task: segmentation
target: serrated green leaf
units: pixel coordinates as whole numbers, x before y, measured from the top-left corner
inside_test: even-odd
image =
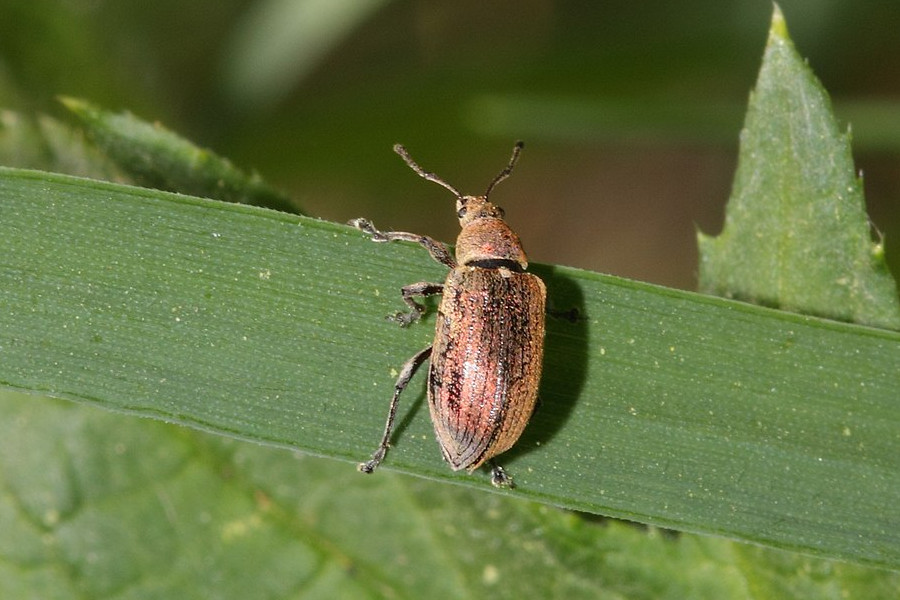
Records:
[[[763,61],[742,134],[738,168],[722,234],[715,238],[700,234],[700,291],[747,300],[792,311],[900,330],[900,304],[895,283],[886,266],[881,244],[872,243],[860,180],[855,175],[848,136],[839,131],[827,94],[793,46],[781,13],[776,7]]]
[[[80,119],[99,148],[138,184],[158,189],[293,212],[297,212],[297,208],[288,197],[273,189],[256,174],[248,175],[232,165],[230,161],[194,144],[159,124],[150,124],[129,113],[115,113],[104,110],[83,100],[72,98],[62,98],[61,102]]]
[[[431,341],[430,320],[404,331],[383,318],[402,306],[396,290],[411,281],[440,279],[445,271],[415,245],[375,245],[357,231],[339,225],[256,208],[49,174],[0,169],[0,385],[72,399],[354,462],[366,459],[379,437],[396,371],[406,358]],[[520,487],[508,494],[566,507],[690,531],[710,533],[874,565],[900,567],[900,479],[899,390],[900,334],[817,319],[565,268],[536,265],[556,309],[578,308],[582,321],[549,320],[541,407],[520,442],[503,460]],[[453,473],[442,463],[422,401],[422,378],[417,377],[403,398],[400,427],[384,467],[490,490],[486,474]]]

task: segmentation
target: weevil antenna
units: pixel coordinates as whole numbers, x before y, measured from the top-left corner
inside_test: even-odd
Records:
[[[518,159],[520,152],[524,147],[524,143],[521,141],[517,141],[514,147],[513,152],[508,165],[499,173],[489,185],[484,195],[487,199],[495,186],[510,175]]]
[[[458,198],[463,198],[462,194],[455,188],[435,174],[424,170],[413,160],[404,146],[400,144],[395,144],[394,150],[405,162],[408,166],[424,179],[436,183],[449,190]]]

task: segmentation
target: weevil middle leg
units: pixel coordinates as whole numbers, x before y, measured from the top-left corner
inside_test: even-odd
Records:
[[[420,296],[424,297],[443,293],[443,284],[430,282],[420,282],[402,287],[401,289],[402,300],[411,308],[411,312],[398,312],[388,317],[392,320],[398,323],[402,327],[407,327],[413,322],[419,319],[421,315],[425,312],[425,306],[413,300],[413,297]]]
[[[396,381],[383,436],[376,451],[372,454],[372,458],[367,462],[358,464],[358,468],[361,472],[370,474],[378,467],[383,460],[390,444],[390,439],[393,429],[399,397],[419,367],[430,357],[433,346],[429,346],[413,356],[404,364]]]

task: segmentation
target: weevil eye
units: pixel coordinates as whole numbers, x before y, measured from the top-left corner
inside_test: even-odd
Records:
[[[495,205],[496,216],[501,219],[505,217],[505,212],[503,208],[496,206]]]
[[[457,202],[457,215],[459,219],[463,219],[467,213],[468,210],[467,203],[462,200]]]

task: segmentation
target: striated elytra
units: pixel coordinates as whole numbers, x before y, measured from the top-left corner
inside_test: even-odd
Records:
[[[421,282],[405,286],[400,292],[410,311],[392,316],[403,327],[418,319],[426,309],[412,298],[442,293],[433,344],[406,361],[395,384],[383,437],[371,459],[359,465],[361,472],[372,473],[384,459],[390,441],[399,397],[418,367],[430,358],[428,397],[431,417],[443,456],[454,470],[473,470],[488,462],[493,485],[512,487],[512,481],[492,458],[512,447],[522,433],[535,407],[541,372],[545,323],[546,288],[538,277],[526,272],[528,261],[518,237],[503,220],[504,211],[487,200],[493,187],[510,174],[524,145],[518,141],[508,165],[496,176],[482,196],[465,196],[437,176],[420,168],[399,143],[393,148],[417,174],[450,190],[457,197],[457,214],[461,226],[454,257],[445,245],[423,235],[378,230],[365,218],[349,222],[379,242],[399,240],[420,243],[438,261],[452,269],[444,283]]]

